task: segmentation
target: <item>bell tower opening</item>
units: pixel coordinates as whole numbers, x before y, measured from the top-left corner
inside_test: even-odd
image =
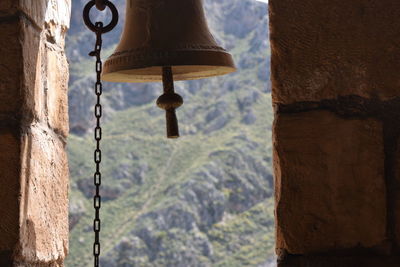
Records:
[[[93,221],[93,208],[98,209],[93,197],[98,170],[93,178],[93,155],[96,164],[101,154],[92,150],[102,132],[103,182],[101,186],[101,266],[251,266],[262,267],[274,265],[273,248],[275,244],[279,267],[294,266],[364,266],[400,266],[400,126],[399,70],[400,68],[399,0],[309,1],[269,0],[269,18],[266,6],[250,0],[204,0],[207,17],[217,43],[232,53],[239,71],[224,77],[177,83],[175,89],[181,93],[185,103],[176,114],[181,121],[181,138],[173,141],[165,138],[165,114],[153,104],[161,89],[161,83],[132,85],[104,83],[102,117],[97,104],[96,117],[104,118],[104,132],[94,129],[93,105],[99,101],[101,70],[99,42],[93,51],[94,35],[83,27],[81,13],[84,4],[109,6],[113,1],[124,18],[125,0],[61,0],[22,1],[2,0],[0,6],[0,123],[0,266],[63,266],[67,255],[66,266],[92,266],[93,230],[100,226],[100,220]],[[68,64],[65,51],[65,35],[69,27],[72,1],[74,5],[72,27],[67,42],[71,75],[69,97],[71,135],[68,139]],[[115,51],[121,32],[120,28],[105,35],[103,59]],[[271,149],[275,176],[275,228],[273,218]],[[162,0],[131,0],[128,5],[158,5]],[[92,12],[92,18],[108,25],[110,14]],[[71,201],[68,226],[69,165],[71,169]],[[268,33],[271,41],[271,91],[269,85],[269,50]],[[168,78],[175,71],[166,64],[163,68]],[[151,29],[161,26],[151,13]],[[270,134],[273,113],[274,117],[272,146]],[[94,60],[86,55],[96,56],[96,78],[94,74]],[[151,42],[158,39],[153,35],[142,39]],[[186,3],[196,3],[201,0],[176,0]],[[173,93],[169,78],[166,88]]]
[[[273,117],[271,101],[269,75],[268,4],[254,0],[204,0],[205,15],[214,40],[233,55],[237,72],[224,76],[194,81],[175,82],[175,90],[184,98],[184,104],[176,111],[180,122],[180,139],[166,140],[164,130],[164,112],[156,107],[154,103],[162,90],[162,83],[127,84],[123,83],[103,83],[103,95],[102,184],[100,193],[102,197],[101,216],[101,266],[275,266],[274,245],[274,207],[271,128]],[[71,28],[66,41],[66,48],[70,64],[69,109],[71,134],[68,141],[71,178],[70,209],[70,252],[66,262],[68,266],[90,265],[92,261],[93,240],[92,225],[94,187],[93,182],[93,140],[94,116],[92,111],[95,100],[93,85],[95,80],[93,59],[87,56],[95,42],[93,33],[87,30],[82,22],[81,11],[86,1],[75,1],[72,6]],[[120,13],[120,20],[117,28],[103,36],[103,60],[109,57],[117,47],[124,23],[126,5],[140,7],[141,1],[112,0]],[[100,12],[92,12],[93,20],[107,20],[111,16],[108,11]],[[182,33],[180,28],[170,29],[176,34]],[[144,35],[143,40],[151,40]]]

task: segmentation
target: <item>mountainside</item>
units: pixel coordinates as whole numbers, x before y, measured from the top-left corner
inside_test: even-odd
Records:
[[[101,266],[169,266],[173,267],[222,266],[267,266],[273,259],[274,233],[273,208],[273,182],[271,156],[271,129],[273,114],[271,104],[269,82],[269,55],[267,5],[253,0],[205,0],[206,17],[217,41],[233,54],[239,71],[226,76],[202,80],[176,83],[176,90],[184,99],[184,105],[177,110],[182,137],[176,140],[166,140],[164,111],[156,107],[155,101],[162,92],[161,84],[137,84],[105,83],[102,100],[104,104],[102,182],[102,230],[101,234],[102,252]],[[87,55],[94,47],[94,34],[86,29],[81,21],[81,13],[86,0],[73,0],[71,28],[67,40],[67,52],[70,63],[70,89],[69,93],[71,133],[68,144],[71,178],[70,215],[71,240],[67,266],[90,266],[92,262],[92,245],[94,236],[92,232],[93,208],[93,130],[94,124],[93,107],[95,99],[93,88],[95,75],[94,60]],[[118,28],[104,36],[104,59],[112,52],[119,39],[124,17],[125,0],[113,0],[121,14]],[[97,19],[108,19],[106,12],[97,14]]]

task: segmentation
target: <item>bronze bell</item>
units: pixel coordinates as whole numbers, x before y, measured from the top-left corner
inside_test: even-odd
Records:
[[[167,122],[167,135],[170,139],[179,137],[178,126],[175,111],[183,102],[181,97],[174,93],[173,80],[187,80],[198,79],[227,74],[235,71],[236,69],[231,55],[218,45],[209,30],[205,17],[202,5],[202,0],[127,0],[126,11],[126,19],[123,33],[116,50],[104,64],[102,79],[111,82],[148,82],[163,81],[164,87],[164,93],[157,101],[157,105],[166,110]]]

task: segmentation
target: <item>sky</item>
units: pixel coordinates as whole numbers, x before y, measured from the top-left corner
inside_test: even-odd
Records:
[[[268,3],[268,0],[257,0],[255,1],[261,2]]]

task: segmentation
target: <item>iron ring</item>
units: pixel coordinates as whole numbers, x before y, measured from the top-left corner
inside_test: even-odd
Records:
[[[104,1],[105,6],[109,8],[112,14],[112,18],[110,23],[107,25],[101,28],[101,33],[106,33],[114,29],[115,27],[118,23],[118,17],[119,19],[118,11],[114,4],[111,2],[107,0]],[[83,19],[85,24],[90,30],[94,32],[98,32],[99,30],[91,20],[89,14],[90,14],[90,10],[96,5],[96,1],[94,0],[89,1],[84,8],[83,13]]]
[[[97,9],[101,11],[103,11],[106,7],[105,2],[104,4],[105,0],[95,0],[96,6]]]

